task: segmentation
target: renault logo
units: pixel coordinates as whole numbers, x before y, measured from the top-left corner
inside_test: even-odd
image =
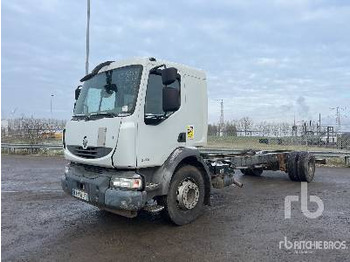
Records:
[[[84,136],[82,144],[82,148],[85,149],[87,149],[88,145],[88,141],[87,136]]]

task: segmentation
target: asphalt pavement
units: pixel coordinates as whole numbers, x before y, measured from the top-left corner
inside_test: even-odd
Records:
[[[316,196],[325,205],[322,214],[316,218],[307,217],[302,211],[300,201],[291,204],[290,220],[285,218],[285,196],[298,196],[300,200],[301,183],[290,181],[285,173],[265,171],[262,177],[243,176],[238,170],[237,177],[244,184],[243,188],[229,187],[222,190],[214,190],[211,199],[212,204],[199,219],[188,225],[180,227],[171,224],[160,216],[141,213],[137,218],[131,219],[114,215],[79,201],[65,194],[60,188],[60,178],[63,173],[66,161],[61,157],[49,157],[2,155],[1,194],[1,245],[2,261],[196,261],[350,261],[350,168],[317,168],[314,181],[308,185],[308,197]],[[315,212],[320,208],[314,200],[308,203],[308,211]]]

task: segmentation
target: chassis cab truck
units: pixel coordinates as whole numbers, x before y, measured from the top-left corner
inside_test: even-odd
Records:
[[[105,210],[128,217],[135,217],[141,209],[151,212],[163,212],[174,224],[181,225],[194,221],[203,211],[204,206],[209,204],[211,187],[221,188],[233,184],[242,185],[233,178],[234,169],[240,169],[245,175],[260,175],[264,169],[288,171],[290,179],[297,181],[312,181],[315,169],[314,157],[305,152],[241,152],[213,151],[203,149],[207,141],[207,95],[206,76],[203,71],[178,64],[157,60],[153,58],[141,58],[121,61],[107,61],[97,66],[92,72],[81,79],[82,85],[75,90],[76,99],[72,119],[67,123],[63,138],[64,154],[69,163],[61,180],[63,190],[74,197]]]

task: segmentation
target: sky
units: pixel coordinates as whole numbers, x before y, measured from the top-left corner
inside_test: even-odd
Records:
[[[238,0],[204,1],[195,0],[163,1],[91,0],[90,49],[90,70],[100,62],[133,57],[154,57],[188,65],[205,70],[207,74],[209,103],[209,123],[218,122],[220,117],[220,100],[224,99],[224,115],[226,121],[248,117],[255,121],[288,122],[307,120],[316,120],[321,112],[323,124],[335,124],[336,107],[339,107],[343,129],[350,129],[350,1],[306,0]],[[86,1],[50,0],[2,0],[1,5],[2,10],[1,25],[1,60],[2,118],[23,116],[50,117],[50,101],[52,98],[53,118],[70,119],[74,100],[74,91],[85,71]]]

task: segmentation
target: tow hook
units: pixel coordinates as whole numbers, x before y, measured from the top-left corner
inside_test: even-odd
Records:
[[[143,209],[147,212],[152,213],[154,213],[152,214],[157,213],[163,210],[164,208],[164,206],[160,205],[158,205],[157,201],[152,199],[151,198],[148,202],[147,200],[145,207]]]

